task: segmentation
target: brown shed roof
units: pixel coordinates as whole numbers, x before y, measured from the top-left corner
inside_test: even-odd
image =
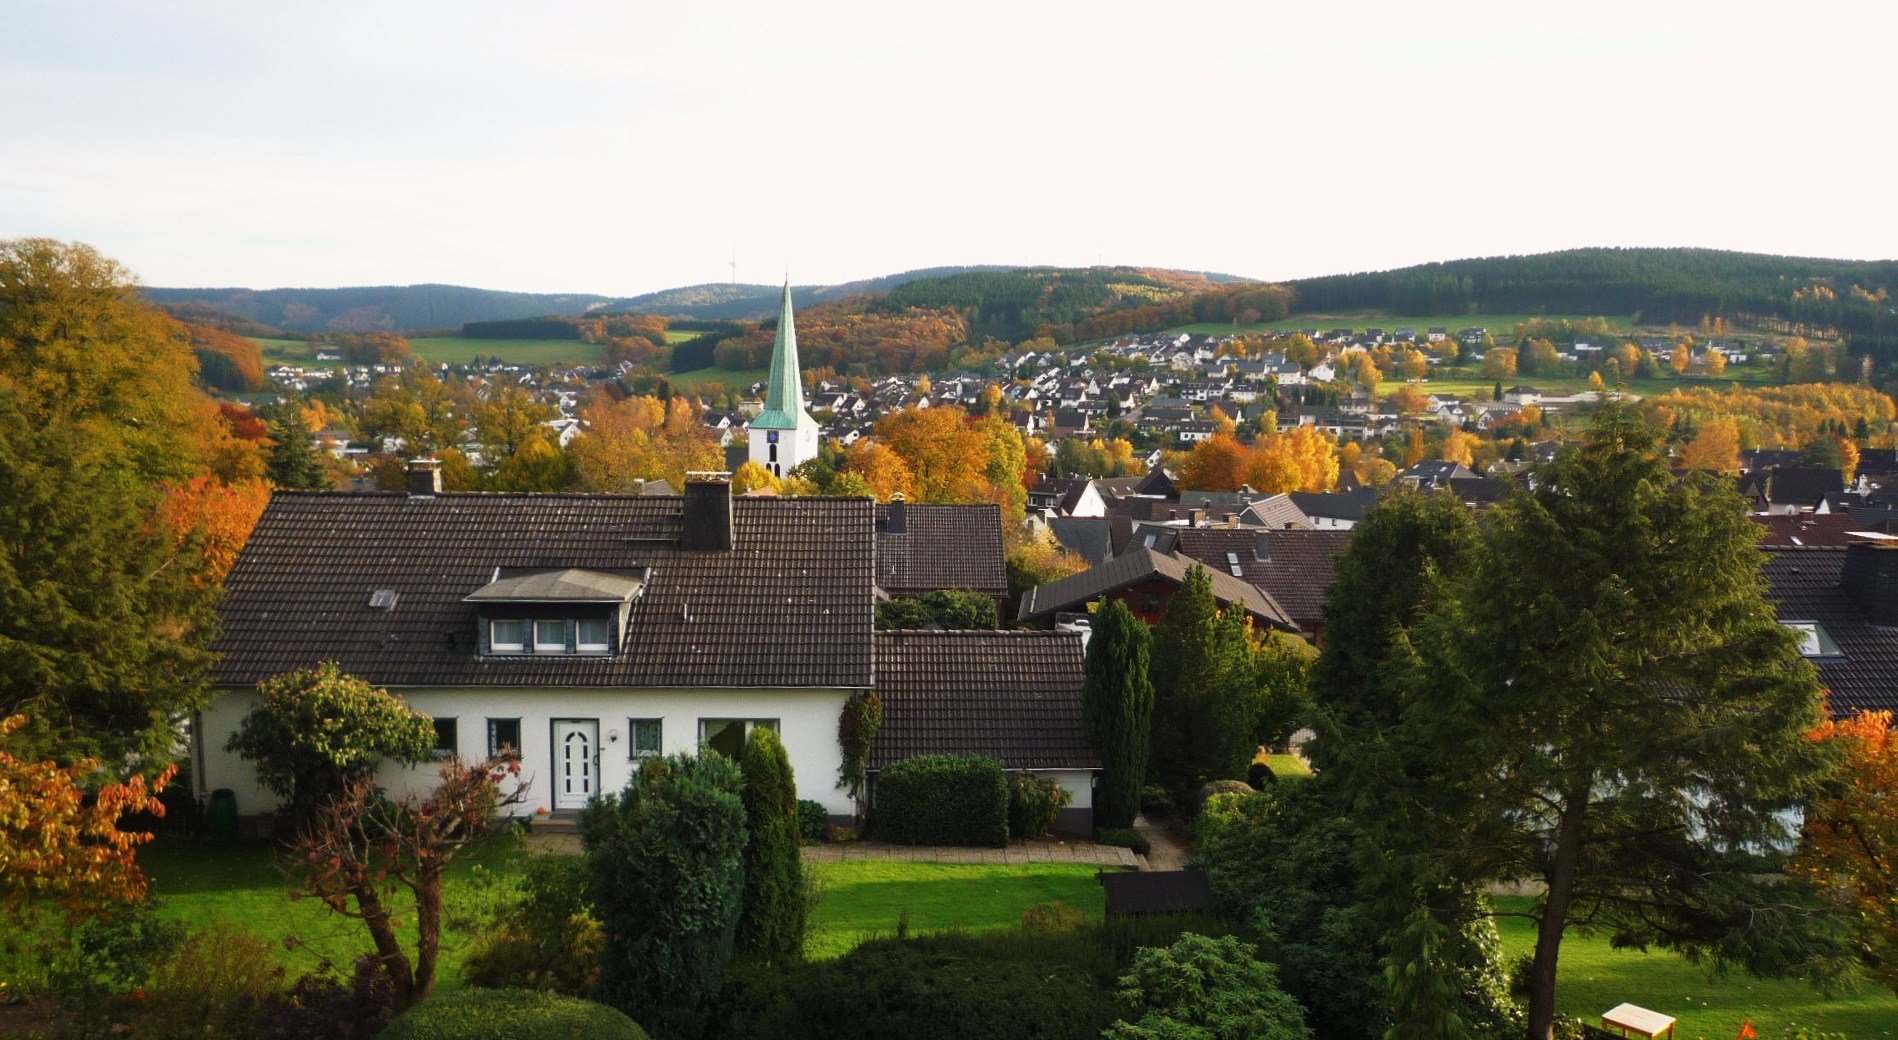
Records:
[[[1000,511],[994,504],[931,504],[906,503],[903,534],[889,531],[889,504],[876,505],[876,584],[893,595],[907,595],[942,589],[971,589],[1001,596],[1008,594]]]
[[[1183,556],[1162,553],[1143,546],[1132,548],[1121,555],[1088,570],[1029,590],[1023,597],[1018,616],[1023,621],[1043,621],[1062,611],[1075,610],[1107,593],[1156,577],[1178,584],[1183,582],[1188,571],[1199,563]],[[1208,568],[1214,596],[1222,604],[1240,606],[1253,616],[1284,629],[1297,632],[1297,624],[1265,591],[1217,568]]]
[[[883,704],[884,723],[873,745],[870,768],[877,769],[916,755],[942,753],[991,755],[1013,769],[1099,767],[1099,761],[1081,729],[1083,658],[1079,634],[1053,632],[966,631],[888,631],[876,633],[877,693]]]

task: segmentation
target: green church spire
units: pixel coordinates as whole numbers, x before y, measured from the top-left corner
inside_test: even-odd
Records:
[[[809,423],[804,404],[791,296],[787,280],[783,292],[781,311],[766,390],[764,409],[751,423],[751,427],[761,429],[796,430],[802,420]]]

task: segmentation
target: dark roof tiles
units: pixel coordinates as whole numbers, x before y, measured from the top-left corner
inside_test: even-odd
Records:
[[[961,505],[905,503],[903,533],[888,532],[889,505],[877,504],[876,584],[893,595],[908,595],[943,589],[970,589],[1000,596],[1008,594],[999,506],[988,504]]]
[[[1081,717],[1083,658],[1079,634],[1056,632],[959,631],[887,631],[876,633],[877,694],[883,705],[883,725],[873,745],[869,767],[879,769],[915,755],[944,753],[993,755],[1010,769],[1097,768],[1100,762],[1084,736]]]

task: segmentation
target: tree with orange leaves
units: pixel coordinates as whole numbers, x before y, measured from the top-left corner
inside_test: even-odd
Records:
[[[924,408],[908,408],[888,414],[875,423],[875,438],[901,458],[913,476],[914,497],[921,502],[966,502],[981,499],[989,456],[983,435],[972,428],[963,409],[954,405]]]
[[[214,586],[220,584],[234,563],[270,498],[270,486],[261,480],[228,485],[209,475],[200,475],[166,489],[158,510],[160,519],[178,546],[195,539],[203,567],[196,576],[197,581]]]
[[[1859,712],[1847,718],[1824,722],[1809,733],[1807,738],[1837,748],[1842,760],[1825,794],[1808,807],[1802,850],[1787,872],[1805,878],[1851,911],[1861,954],[1876,981],[1898,993],[1898,742],[1891,731],[1892,712]]]
[[[1731,419],[1709,419],[1701,424],[1694,438],[1682,448],[1679,461],[1682,467],[1722,474],[1738,473],[1739,469],[1740,433],[1737,423]]]
[[[1452,430],[1446,437],[1440,453],[1440,459],[1447,462],[1454,462],[1466,467],[1474,466],[1474,451],[1480,442],[1478,437],[1462,430]]]
[[[858,439],[847,449],[839,469],[839,473],[853,473],[861,477],[873,495],[880,501],[888,501],[900,493],[907,497],[915,495],[915,478],[904,458],[888,446],[871,439]]]
[[[122,903],[142,901],[147,889],[146,879],[133,860],[136,846],[151,839],[150,833],[120,830],[119,821],[126,812],[164,813],[156,797],[177,771],[174,765],[148,784],[141,777],[88,790],[99,763],[86,758],[64,766],[17,756],[10,746],[28,719],[18,715],[0,720],[0,911],[12,920],[30,919],[37,910],[53,905],[75,920]]]
[[[1187,457],[1181,471],[1181,486],[1187,489],[1209,491],[1235,491],[1246,479],[1249,461],[1249,451],[1229,434],[1217,434],[1198,443]]]

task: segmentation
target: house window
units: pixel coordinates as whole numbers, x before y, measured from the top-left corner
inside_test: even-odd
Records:
[[[1785,627],[1793,631],[1799,640],[1799,651],[1804,657],[1813,658],[1842,657],[1842,652],[1824,629],[1818,622],[1810,620],[1790,620],[1780,622]]]
[[[760,727],[776,732],[779,728],[779,719],[701,719],[699,725],[699,741],[701,748],[715,751],[736,762],[742,755],[745,743],[753,729]]]
[[[662,720],[654,718],[632,718],[628,720],[629,744],[629,758],[636,760],[656,757],[662,754]]]
[[[527,622],[520,620],[495,620],[490,622],[490,647],[493,653],[524,652],[527,630]]]
[[[430,753],[431,758],[438,760],[446,760],[451,758],[457,753],[457,720],[453,718],[436,718],[432,720],[435,732],[435,741]]]
[[[500,757],[505,753],[518,757],[521,750],[520,725],[520,718],[489,718],[487,722],[488,740],[488,754],[490,758]]]
[[[567,650],[566,635],[566,622],[562,620],[538,620],[533,623],[534,627],[534,651],[539,652],[563,652]]]
[[[611,621],[604,619],[581,619],[575,622],[576,630],[576,650],[582,653],[609,653],[612,630]]]

